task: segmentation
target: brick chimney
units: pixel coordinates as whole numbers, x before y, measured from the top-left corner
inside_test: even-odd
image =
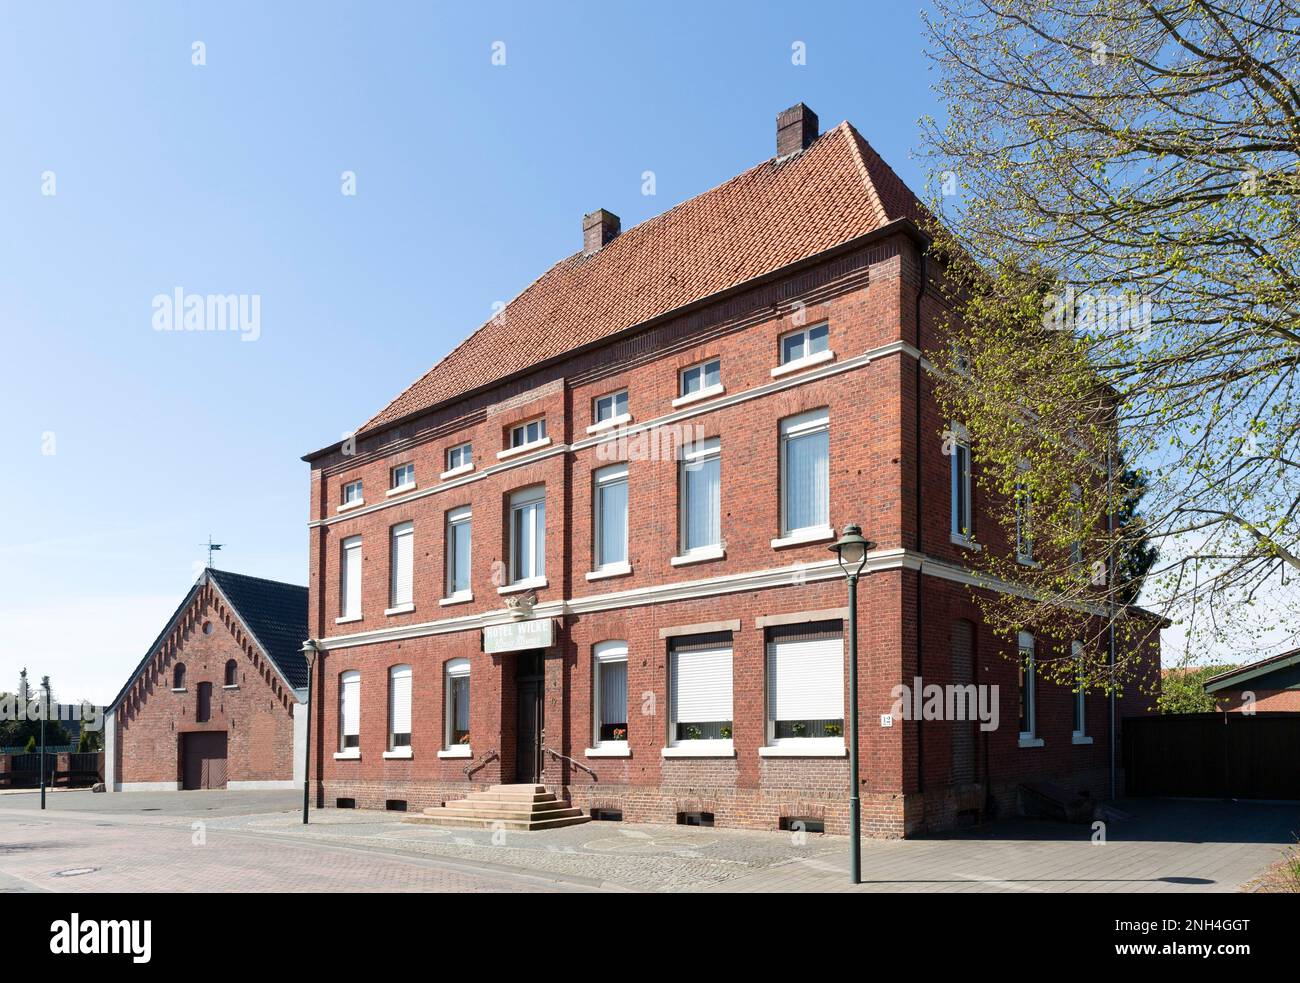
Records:
[[[620,234],[620,220],[618,216],[604,209],[599,209],[583,217],[584,255],[592,255]]]
[[[819,136],[819,124],[817,115],[809,108],[801,102],[777,115],[777,157],[784,157],[807,148]]]

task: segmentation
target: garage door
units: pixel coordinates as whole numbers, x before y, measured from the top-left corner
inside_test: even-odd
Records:
[[[202,732],[182,735],[183,789],[218,789],[227,787],[227,732]]]

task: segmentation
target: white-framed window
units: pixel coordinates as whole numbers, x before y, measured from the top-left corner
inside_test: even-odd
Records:
[[[1076,688],[1073,701],[1073,717],[1072,736],[1076,741],[1087,736],[1086,715],[1086,694],[1083,682],[1083,664],[1084,646],[1081,641],[1075,640],[1072,644],[1072,656],[1076,665]]]
[[[602,396],[594,400],[593,409],[593,423],[598,423],[619,418],[628,415],[628,393],[626,389]]]
[[[472,538],[472,511],[468,505],[460,508],[449,510],[446,516],[446,558],[447,562],[446,585],[447,597],[467,596],[471,591],[470,571]]]
[[[363,501],[363,483],[360,479],[344,484],[342,491],[342,504],[346,505]]]
[[[449,448],[446,453],[446,471],[453,471],[471,466],[473,462],[472,455],[472,444],[468,442]]]
[[[360,689],[361,677],[359,671],[352,670],[341,673],[340,677],[339,700],[339,719],[340,723],[339,742],[339,752],[359,751],[360,743]]]
[[[829,350],[829,325],[823,322],[782,335],[780,339],[780,361],[782,365],[799,361]]]
[[[829,530],[829,415],[827,409],[819,409],[782,420],[780,424],[781,508],[781,531],[783,537],[802,532]]]
[[[593,652],[594,663],[593,716],[595,723],[595,747],[609,749],[626,748],[628,737],[628,649],[626,641],[604,641],[595,645]]]
[[[681,448],[679,469],[680,529],[682,555],[715,551],[721,546],[721,507],[720,437],[703,440]]]
[[[715,358],[710,360],[682,369],[679,375],[679,398],[710,390],[721,385],[720,374],[720,359]]]
[[[388,749],[392,751],[402,748],[409,748],[411,744],[412,718],[412,668],[408,665],[399,665],[389,668],[389,736]]]
[[[724,635],[688,636],[672,640],[669,656],[669,745],[674,747],[716,748],[725,752],[732,747],[733,683],[732,642],[728,632]]]
[[[415,467],[412,461],[391,468],[390,477],[390,489],[398,489],[415,485]]]
[[[414,526],[411,520],[393,525],[390,530],[390,608],[396,608],[413,605]]]
[[[951,536],[959,541],[967,541],[973,536],[972,502],[971,455],[968,432],[964,426],[955,424],[950,428],[953,436],[950,450],[951,464],[950,472]]]
[[[1015,540],[1016,555],[1018,562],[1028,565],[1033,563],[1032,516],[1032,495],[1027,480],[1022,478],[1016,482],[1014,496]],[[1021,465],[1021,472],[1028,470],[1026,465]]]
[[[545,577],[545,486],[538,486],[513,493],[510,502],[510,566],[512,583]]]
[[[767,744],[776,747],[824,748],[836,751],[844,747],[845,680],[842,623],[833,621],[768,629],[766,661]]]
[[[346,619],[360,618],[362,613],[361,603],[362,575],[362,536],[352,536],[341,540],[340,587],[340,617]]]
[[[449,661],[445,668],[445,709],[444,713],[445,721],[444,747],[448,749],[459,747],[468,747],[470,743],[470,663],[468,659],[462,658]]]
[[[1020,632],[1018,642],[1018,718],[1020,743],[1032,742],[1036,740],[1036,688],[1035,639],[1029,632]]]
[[[596,570],[628,565],[628,466],[623,463],[600,469],[594,473],[594,541]]]
[[[546,422],[544,417],[511,427],[510,434],[510,448],[517,448],[533,444],[546,438]]]

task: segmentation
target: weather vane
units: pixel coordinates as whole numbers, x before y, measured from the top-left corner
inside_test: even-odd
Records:
[[[222,549],[223,544],[213,543],[211,534],[209,534],[209,538],[206,544],[199,544],[207,549],[208,554],[207,563],[207,568],[214,568],[213,559],[213,553]]]

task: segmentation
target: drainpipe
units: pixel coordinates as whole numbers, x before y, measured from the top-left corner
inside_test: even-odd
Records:
[[[1108,650],[1110,673],[1109,714],[1109,774],[1110,796],[1112,802],[1117,796],[1117,761],[1116,757],[1117,707],[1114,685],[1115,681],[1116,645],[1114,624],[1115,616],[1115,558],[1112,554],[1108,561]],[[1107,444],[1107,514],[1108,535],[1113,547],[1115,528],[1112,498],[1113,465],[1112,444]]]
[[[923,558],[922,465],[922,373],[921,360],[919,356],[915,360],[915,518],[916,532],[915,541],[917,554]],[[924,560],[917,571],[916,588],[916,675],[923,679],[923,593],[922,584]],[[922,301],[926,286],[927,272],[927,256],[922,250],[919,257],[920,267],[919,271],[920,277],[915,300],[915,337],[917,350],[921,350],[922,340]],[[924,792],[924,749],[922,721],[917,719],[916,726],[918,758],[917,765],[918,792]]]

